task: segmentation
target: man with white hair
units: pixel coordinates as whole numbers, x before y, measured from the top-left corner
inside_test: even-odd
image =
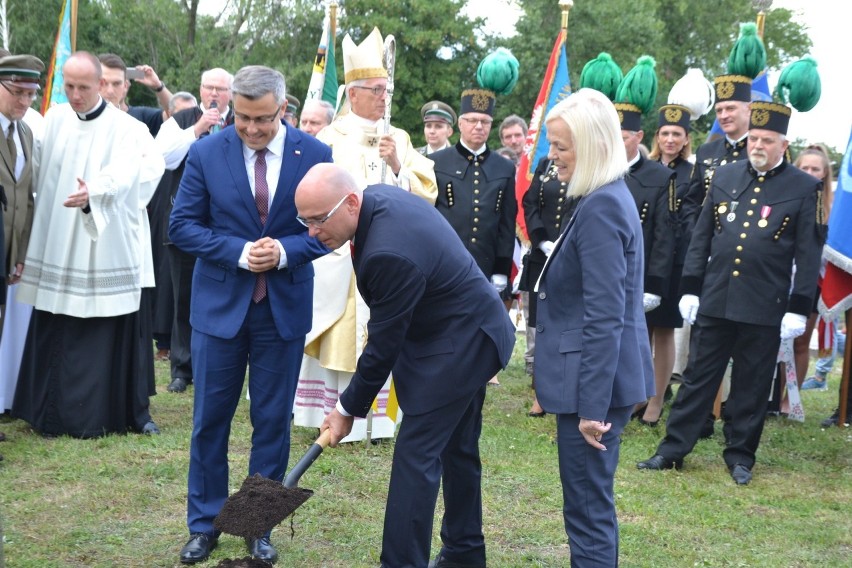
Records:
[[[310,99],[305,102],[300,116],[299,127],[302,131],[315,136],[326,126],[332,122],[334,118],[334,106],[327,101],[318,99]]]
[[[791,109],[785,105],[767,102],[752,102],[747,147],[748,159],[716,170],[691,239],[682,275],[680,311],[687,323],[694,324],[687,374],[670,412],[665,435],[654,456],[637,464],[639,469],[658,470],[680,468],[700,436],[704,422],[694,419],[710,413],[727,363],[732,358],[731,392],[726,405],[726,432],[728,440],[722,456],[736,485],[749,484],[764,423],[780,341],[802,335],[813,305],[823,241],[821,196],[822,182],[785,162],[784,155],[788,145],[786,135]],[[791,278],[791,267],[795,261],[796,271]]]
[[[168,221],[183,173],[186,160],[190,148],[196,141],[234,121],[230,108],[233,77],[228,71],[220,68],[213,68],[202,73],[200,88],[201,105],[192,107],[176,112],[164,123],[156,140],[166,162],[166,172],[157,191],[165,189],[169,198],[162,212],[165,231],[159,236],[166,246],[174,312],[171,328],[171,338],[169,356],[171,371],[171,381],[167,388],[169,392],[184,392],[193,378],[190,350],[191,327],[189,323],[189,309],[191,298],[191,285],[195,258],[172,245],[167,233]]]

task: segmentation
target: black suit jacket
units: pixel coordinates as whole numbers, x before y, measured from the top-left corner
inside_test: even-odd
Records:
[[[644,247],[645,267],[644,292],[666,297],[669,292],[675,245],[676,206],[675,187],[675,172],[659,163],[640,156],[638,161],[631,167],[630,172],[625,181],[636,204],[641,221]]]
[[[448,402],[469,395],[484,385],[493,373],[482,367],[482,361],[490,358],[469,348],[477,334],[484,332],[492,341],[503,367],[509,362],[515,339],[515,329],[499,296],[445,220],[436,209],[421,199],[391,186],[375,185],[365,190],[354,241],[353,263],[359,291],[370,309],[367,342],[349,386],[339,397],[344,409],[356,416],[364,416],[392,370],[401,410],[415,416],[434,410]]]

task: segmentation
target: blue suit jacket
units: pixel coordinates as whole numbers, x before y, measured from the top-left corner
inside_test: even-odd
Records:
[[[169,235],[173,243],[184,251],[198,258],[193,277],[190,321],[193,328],[206,334],[226,339],[234,337],[245,320],[256,279],[256,274],[240,268],[237,264],[245,244],[266,236],[280,241],[287,255],[287,268],[267,271],[267,290],[275,325],[282,339],[289,340],[304,336],[311,327],[313,276],[312,260],[328,252],[327,248],[308,234],[307,229],[297,221],[294,197],[296,186],[310,167],[320,162],[332,162],[332,154],[328,146],[288,125],[282,125],[286,133],[279,183],[265,224],[261,223],[247,175],[242,142],[233,126],[200,140],[191,146],[170,219]]]
[[[498,369],[495,352],[501,368],[508,364],[515,341],[515,329],[501,300],[451,226],[435,208],[419,198],[392,186],[376,185],[365,190],[354,241],[354,267],[359,291],[370,309],[367,342],[349,386],[340,396],[343,407],[356,416],[365,416],[392,369],[401,409],[407,414],[416,415],[432,411],[451,401],[467,396],[483,386]],[[480,333],[487,335],[494,348],[481,341]]]
[[[605,420],[609,408],[625,407],[645,400],[654,393],[654,376],[643,305],[643,250],[642,229],[634,201],[624,181],[620,180],[597,189],[580,200],[574,215],[544,268],[539,281],[535,368],[537,398],[544,409],[555,414],[578,414],[582,419]]]

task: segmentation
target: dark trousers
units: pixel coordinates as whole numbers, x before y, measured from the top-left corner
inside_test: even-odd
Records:
[[[190,323],[190,311],[192,279],[196,258],[184,252],[175,246],[170,244],[165,247],[167,251],[174,305],[174,317],[171,331],[170,352],[171,377],[191,380],[193,376],[190,346],[192,331]]]
[[[612,425],[609,431],[602,436],[601,442],[607,449],[602,451],[590,446],[579,431],[579,418],[577,414],[557,415],[557,425],[559,465],[563,494],[563,507],[564,523],[569,540],[571,564],[572,568],[615,568],[618,564],[618,528],[614,498],[614,476],[618,463],[622,431],[630,419],[632,406],[608,409],[606,421]]]
[[[706,416],[711,412],[728,360],[733,359],[730,392],[725,406],[727,446],[722,454],[729,468],[737,464],[753,467],[765,419],[767,402],[771,388],[780,342],[779,327],[747,324],[699,315],[692,329],[688,369],[668,417],[666,436],[659,445],[657,453],[671,460],[681,459],[691,451],[697,441]]]
[[[459,398],[430,413],[404,416],[396,441],[385,515],[381,563],[384,568],[425,568],[429,561],[432,528],[438,491],[443,478],[445,513],[441,531],[443,545],[442,554],[450,561],[485,565],[485,545],[482,531],[481,468],[478,443],[482,424],[482,410],[486,388],[484,383],[473,395]]]
[[[299,340],[286,341],[281,338],[273,321],[269,300],[265,299],[259,303],[250,305],[244,324],[234,338],[224,339],[192,331],[192,356],[195,369],[193,422],[188,479],[188,527],[190,533],[216,534],[212,523],[228,496],[228,442],[232,419],[242,396],[247,364],[249,390],[251,397],[249,416],[253,428],[248,475],[260,474],[273,480],[282,481],[288,462],[290,447],[290,419],[304,346],[304,336]]]

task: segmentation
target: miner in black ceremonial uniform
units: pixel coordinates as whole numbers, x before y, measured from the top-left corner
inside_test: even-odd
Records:
[[[511,269],[515,243],[515,220],[517,209],[515,194],[515,168],[511,161],[490,150],[486,144],[493,121],[495,93],[486,89],[467,89],[462,94],[459,118],[460,141],[454,146],[431,154],[438,186],[437,208],[457,233],[479,267],[504,299]]]
[[[754,23],[750,22],[741,25],[740,34],[732,49],[727,65],[727,74],[717,76],[714,81],[716,102],[715,106],[716,120],[724,135],[707,142],[698,149],[689,189],[682,205],[682,212],[688,231],[695,222],[717,167],[747,160],[746,151],[750,112],[750,103],[753,99],[752,82],[765,69],[766,53]]]
[[[821,182],[790,165],[784,158],[788,143],[785,136],[791,112],[788,106],[770,102],[752,102],[747,148],[748,159],[716,169],[691,239],[682,276],[680,311],[687,322],[694,323],[688,368],[668,419],[666,435],[653,457],[637,464],[640,469],[658,470],[679,467],[698,439],[704,421],[694,419],[710,413],[726,364],[733,358],[731,390],[726,409],[730,437],[722,455],[736,484],[749,484],[765,419],[767,403],[781,340],[801,335],[813,303],[824,235],[821,202]]]
[[[675,245],[676,205],[675,171],[657,162],[643,157],[638,148],[644,136],[641,126],[642,111],[631,103],[616,102],[615,106],[621,123],[622,134],[629,166],[629,175],[624,179],[635,201],[642,225],[645,258],[644,293],[644,305],[647,319],[652,317],[653,310],[659,306],[663,297],[668,296],[669,292]]]

